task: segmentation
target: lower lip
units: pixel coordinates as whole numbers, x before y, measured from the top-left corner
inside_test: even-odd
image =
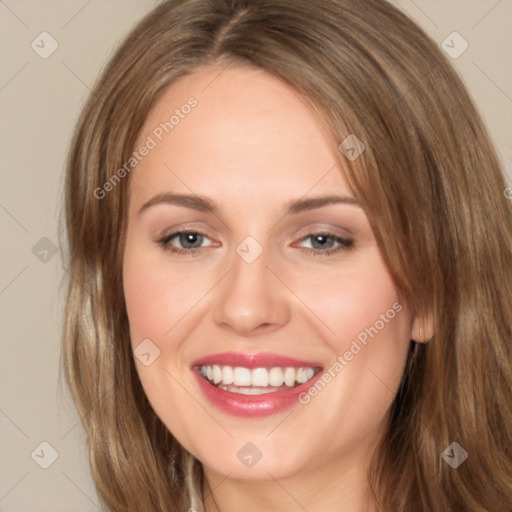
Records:
[[[201,390],[211,403],[220,409],[232,415],[244,417],[264,417],[279,413],[299,403],[298,396],[303,392],[308,390],[321,375],[323,371],[318,371],[315,376],[305,383],[293,388],[286,390],[272,392],[259,395],[246,395],[223,390],[215,386],[205,379],[199,372],[198,368],[194,368],[194,372],[199,383]]]

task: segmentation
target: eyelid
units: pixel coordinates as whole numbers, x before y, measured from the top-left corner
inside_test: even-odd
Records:
[[[199,235],[206,239],[210,240],[213,243],[206,247],[209,247],[219,243],[213,240],[208,234],[203,231],[198,229],[186,228],[180,228],[172,230],[167,234],[162,235],[157,237],[157,242],[164,243],[164,242],[169,243],[172,239],[177,237],[181,234],[186,233],[191,233]],[[206,248],[205,246],[201,248]]]
[[[352,230],[338,226],[333,225],[324,223],[315,224],[309,225],[305,228],[301,228],[295,236],[294,234],[294,238],[303,238],[313,234],[324,234],[345,239],[350,239],[354,238],[355,234]]]
[[[177,224],[166,228],[155,233],[154,237],[160,239],[169,237],[171,235],[176,235],[180,233],[187,232],[191,232],[195,233],[200,234],[209,238],[213,238],[210,235],[211,230],[207,229],[201,222],[201,227],[193,224]]]
[[[318,255],[322,255],[326,256],[338,253],[347,250],[352,249],[354,245],[354,239],[339,236],[334,233],[326,232],[311,232],[311,233],[299,239],[299,243],[304,242],[316,236],[323,236],[332,238],[337,246],[330,248],[321,250],[307,247],[303,247],[297,246],[298,249],[304,252],[309,253],[315,256]],[[296,241],[292,246],[295,247],[297,243]]]

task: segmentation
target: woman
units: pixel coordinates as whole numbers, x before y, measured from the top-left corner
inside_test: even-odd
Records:
[[[508,511],[512,509],[511,389],[512,217],[499,164],[485,128],[463,85],[434,43],[402,13],[382,0],[275,1],[193,0],[163,2],[134,29],[108,64],[83,111],[70,151],[65,192],[70,274],[63,347],[63,369],[86,430],[93,477],[102,500],[114,511],[344,510],[357,511]]]

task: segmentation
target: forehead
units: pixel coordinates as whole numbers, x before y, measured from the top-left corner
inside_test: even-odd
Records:
[[[137,148],[149,142],[152,148],[132,173],[131,186],[135,201],[147,199],[147,195],[169,190],[225,198],[243,198],[262,204],[274,198],[280,202],[305,195],[309,191],[350,193],[336,146],[319,118],[299,94],[282,81],[263,71],[247,67],[222,68],[214,67],[203,67],[177,81],[166,90],[151,110],[138,137]]]

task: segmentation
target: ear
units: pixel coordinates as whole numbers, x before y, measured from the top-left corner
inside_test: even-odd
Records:
[[[414,317],[411,329],[411,339],[416,342],[421,343],[426,343],[431,340],[434,334],[434,324],[432,315],[430,314],[421,317],[417,316]]]

